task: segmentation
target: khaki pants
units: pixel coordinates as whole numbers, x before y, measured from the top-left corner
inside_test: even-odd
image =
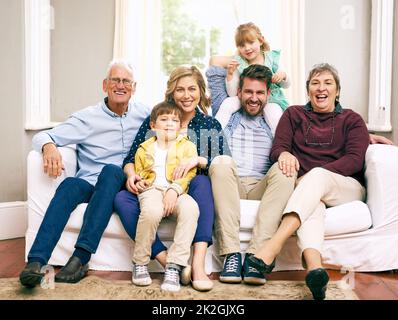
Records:
[[[297,231],[298,241],[298,245],[302,253],[305,249],[312,248],[321,252],[324,238],[324,218],[326,206],[335,206],[356,200],[364,201],[367,190],[354,178],[343,176],[322,168],[314,168],[303,176],[297,180],[297,185],[284,210],[284,214],[293,212],[297,213],[301,221],[301,226]],[[351,219],[348,215],[346,219]]]
[[[153,187],[138,195],[141,211],[137,227],[135,242],[135,247],[133,257],[133,263],[140,265],[146,265],[150,262],[151,248],[152,244],[155,238],[158,227],[163,217],[163,200],[165,189]],[[170,218],[174,217],[177,221],[173,243],[168,250],[167,259],[167,263],[173,263],[182,266],[187,266],[190,255],[190,249],[196,230],[199,213],[199,209],[197,204],[193,198],[186,194],[182,194],[177,199],[175,208]]]
[[[264,241],[270,239],[276,231],[280,223],[285,206],[294,189],[296,177],[286,177],[279,168],[277,163],[273,165],[265,176],[261,179],[249,177],[239,178],[237,174],[237,170],[236,165],[232,158],[227,156],[218,156],[213,160],[209,170],[209,175],[211,179],[215,208],[215,235],[220,248],[220,255],[224,255],[235,252],[241,252],[239,235],[240,221],[240,199],[261,200],[253,230],[252,237],[247,252],[254,254]]]

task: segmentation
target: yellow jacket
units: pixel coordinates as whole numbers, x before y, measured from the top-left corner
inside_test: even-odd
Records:
[[[166,168],[166,180],[172,184],[168,188],[176,191],[178,195],[187,192],[189,183],[196,174],[197,167],[195,167],[190,170],[186,176],[177,180],[173,180],[173,170],[179,165],[183,159],[185,159],[197,156],[197,149],[194,143],[193,143],[185,136],[178,136],[175,142],[170,147],[167,153]],[[138,149],[135,156],[135,168],[136,174],[140,175],[142,178],[147,180],[151,184],[155,181],[156,175],[155,171],[153,169],[156,137],[152,137],[141,144]]]

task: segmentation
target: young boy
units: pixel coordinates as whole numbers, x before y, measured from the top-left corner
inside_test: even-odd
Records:
[[[151,114],[151,127],[155,132],[155,136],[147,140],[140,145],[135,156],[135,171],[142,179],[136,183],[141,210],[137,227],[133,260],[133,276],[132,281],[135,285],[144,286],[152,283],[147,266],[150,260],[151,246],[155,238],[156,232],[162,218],[172,215],[176,217],[177,223],[173,243],[168,251],[164,280],[161,289],[169,291],[180,291],[180,271],[187,265],[190,254],[190,248],[196,230],[199,211],[197,203],[186,193],[190,181],[196,174],[196,168],[192,168],[185,177],[177,180],[173,178],[174,169],[182,162],[197,156],[197,147],[184,136],[179,135],[181,125],[182,113],[180,109],[172,104],[163,102],[154,107]]]

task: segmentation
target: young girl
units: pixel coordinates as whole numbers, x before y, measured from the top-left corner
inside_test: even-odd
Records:
[[[288,88],[290,84],[286,73],[279,68],[280,50],[270,50],[270,46],[265,40],[261,33],[260,29],[253,23],[247,23],[239,26],[236,31],[235,40],[238,51],[238,55],[234,57],[213,57],[212,64],[223,67],[227,69],[226,84],[227,91],[230,98],[226,99],[221,105],[219,111],[215,117],[221,124],[223,129],[228,122],[232,113],[236,112],[240,107],[240,103],[237,97],[236,98],[239,82],[239,77],[245,68],[253,64],[260,64],[269,67],[273,73],[272,84],[270,88],[270,94],[266,108],[264,108],[264,117],[274,134],[277,125],[282,112],[288,107],[288,103],[281,88]]]

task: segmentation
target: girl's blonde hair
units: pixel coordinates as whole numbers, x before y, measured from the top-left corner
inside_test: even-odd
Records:
[[[196,81],[199,88],[200,94],[199,108],[207,115],[208,114],[207,109],[210,105],[210,99],[206,93],[206,84],[204,79],[199,69],[195,66],[179,66],[174,69],[171,73],[167,82],[167,87],[165,95],[165,101],[167,101],[175,104],[173,95],[177,85],[178,80],[184,77],[193,77]]]
[[[236,46],[238,47],[243,46],[245,42],[251,42],[255,40],[259,40],[261,44],[261,50],[264,52],[270,51],[270,46],[263,36],[260,30],[254,23],[250,22],[248,23],[239,25],[237,29],[236,28],[235,38]]]

